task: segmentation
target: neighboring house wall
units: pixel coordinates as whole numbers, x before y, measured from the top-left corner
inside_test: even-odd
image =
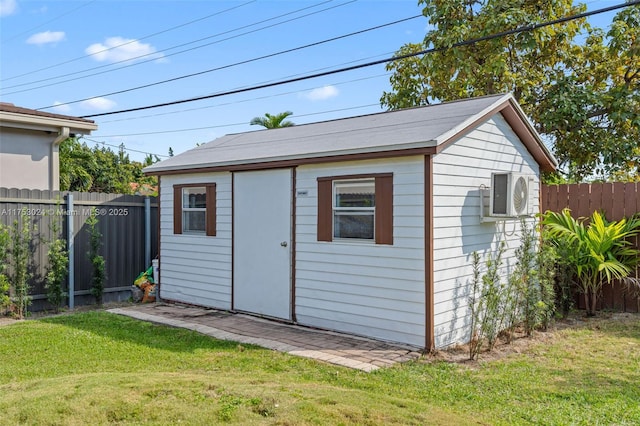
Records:
[[[0,102],[0,187],[12,187],[20,189],[59,190],[59,144],[68,138],[91,133],[97,126],[94,121],[76,117],[45,112],[16,106],[10,103]]]
[[[446,148],[433,158],[434,252],[434,304],[435,346],[440,347],[469,340],[470,313],[468,307],[473,274],[472,253],[477,251],[483,260],[480,268],[485,269],[484,262],[489,254],[494,255],[501,241],[505,241],[507,249],[503,256],[504,268],[511,268],[515,264],[514,249],[520,245],[520,223],[518,219],[510,219],[500,222],[480,223],[480,186],[489,188],[491,184],[491,173],[500,171],[530,174],[537,176],[532,183],[535,195],[531,205],[534,212],[538,212],[539,200],[539,169],[536,162],[501,115],[497,115]]]
[[[55,190],[59,189],[57,178],[50,173],[52,169],[52,140],[56,138],[43,132],[36,132],[6,127],[0,127],[0,187],[26,189]]]
[[[161,294],[162,298],[222,309],[231,309],[231,249],[232,225],[231,214],[232,210],[231,195],[231,173],[209,173],[207,174],[195,174],[162,176],[160,183],[161,218],[160,222]],[[216,183],[216,236],[173,234],[173,184]]]
[[[425,342],[424,203],[424,156],[415,156],[393,159],[334,163],[297,167],[296,191],[308,194],[296,197],[296,272],[295,305],[297,321],[302,324],[422,346]],[[394,225],[393,245],[343,241],[317,242],[317,177],[393,172],[393,211]]]

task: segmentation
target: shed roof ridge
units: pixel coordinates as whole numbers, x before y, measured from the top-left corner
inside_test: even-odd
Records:
[[[469,130],[496,114],[506,115],[508,122],[545,170],[555,168],[557,163],[546,147],[539,147],[544,144],[511,93],[507,93],[460,100],[426,106],[338,119],[283,128],[273,132],[254,131],[225,135],[200,147],[181,153],[175,157],[145,168],[145,172],[161,174],[191,169],[211,170],[262,163],[293,164],[297,161],[326,158],[341,158],[346,159],[379,157],[378,153],[386,152],[390,155],[409,155],[419,152],[436,154]]]
[[[424,109],[463,102],[467,102],[491,98],[507,98],[512,95],[508,93],[502,93],[500,94],[483,95],[481,96],[464,98],[424,105],[418,105],[404,108],[382,111],[371,113],[337,118],[314,122],[297,124],[293,126],[270,129],[262,129],[245,132],[230,133],[224,136],[241,135],[248,133],[253,133],[273,131],[286,131],[296,127],[308,126],[347,120],[399,113],[413,110]],[[293,119],[296,116],[292,116]]]

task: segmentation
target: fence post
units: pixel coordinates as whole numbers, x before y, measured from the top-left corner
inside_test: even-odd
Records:
[[[68,192],[67,197],[67,236],[68,258],[68,286],[69,308],[70,310],[74,309],[75,276],[74,255],[74,213],[73,194]]]
[[[150,199],[147,195],[144,200],[145,218],[145,238],[144,242],[145,246],[145,268],[148,268],[151,263],[151,214]]]

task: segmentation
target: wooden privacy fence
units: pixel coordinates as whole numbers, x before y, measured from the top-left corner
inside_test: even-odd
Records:
[[[33,301],[31,310],[35,311],[49,308],[44,284],[48,263],[48,242],[57,237],[66,240],[70,252],[68,284],[70,306],[95,303],[91,291],[91,263],[87,255],[89,248],[89,235],[87,221],[94,207],[99,220],[97,227],[102,235],[102,246],[99,253],[105,258],[106,279],[103,298],[105,302],[129,299],[131,286],[138,274],[149,267],[152,259],[157,256],[158,239],[157,230],[157,201],[155,197],[113,194],[30,190],[0,188],[0,224],[11,228],[16,221],[21,225],[27,221],[35,226],[30,245],[31,257],[29,266]],[[60,231],[57,236],[51,234],[54,220],[58,222]]]
[[[590,216],[595,210],[603,212],[608,220],[619,220],[625,217],[630,217],[640,212],[640,183],[629,183],[618,182],[614,183],[592,183],[553,185],[541,185],[541,203],[542,211],[550,210],[556,212],[569,208],[574,218]],[[627,312],[640,312],[640,298],[629,294],[625,287],[618,283],[611,286],[604,286],[598,309],[609,309]],[[581,296],[576,300],[580,308],[584,308],[584,302]],[[636,247],[640,249],[640,238],[636,237],[633,241]],[[640,278],[640,268],[634,274],[635,278]]]

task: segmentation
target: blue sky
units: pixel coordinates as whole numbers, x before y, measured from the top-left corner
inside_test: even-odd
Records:
[[[427,19],[422,17],[319,45],[235,66],[230,65],[418,15],[422,12],[416,0],[334,0],[298,1],[240,0],[236,1],[114,0],[72,1],[0,0],[0,100],[31,109],[56,105],[44,111],[80,116],[137,107],[218,93],[391,57],[402,44],[421,41],[427,31]],[[155,109],[93,118],[100,128],[85,140],[91,146],[97,141],[116,146],[124,144],[132,159],[140,160],[145,156],[140,151],[166,156],[170,146],[176,154],[226,134],[260,129],[247,123],[254,117],[288,110],[294,113],[289,120],[299,124],[382,111],[378,101],[383,91],[389,89],[389,75],[382,64],[357,70],[265,89]],[[113,93],[219,67],[224,69],[124,93]],[[593,24],[606,29],[615,13],[607,13],[591,20]],[[620,1],[586,1],[589,10],[610,6]]]

